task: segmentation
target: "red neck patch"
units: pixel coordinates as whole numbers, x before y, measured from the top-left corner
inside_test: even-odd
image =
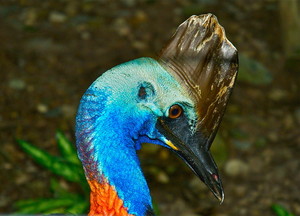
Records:
[[[122,204],[124,204],[123,200],[119,197],[115,189],[115,187],[110,185],[107,180],[103,179],[104,180],[100,183],[96,180],[88,180],[91,189],[90,198],[90,211],[88,215],[90,216],[94,215],[109,216],[134,216],[128,213],[128,209]]]

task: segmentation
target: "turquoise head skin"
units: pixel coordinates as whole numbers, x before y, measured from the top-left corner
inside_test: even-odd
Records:
[[[235,81],[238,69],[238,54],[236,49],[226,37],[224,30],[219,24],[216,17],[210,13],[198,16],[192,16],[180,25],[168,44],[161,52],[158,62],[150,58],[141,58],[117,66],[107,71],[90,86],[81,100],[76,120],[76,134],[78,153],[83,165],[88,180],[94,180],[101,182],[105,177],[110,185],[114,186],[118,195],[124,202],[129,214],[140,216],[145,215],[152,215],[152,207],[150,193],[145,179],[141,170],[136,151],[141,148],[141,143],[152,143],[167,147],[183,159],[194,172],[208,187],[221,203],[225,197],[220,176],[217,167],[209,150],[219,126]]]
[[[140,149],[142,143],[152,143],[172,148],[166,144],[167,138],[156,129],[156,125],[158,117],[169,116],[168,110],[171,106],[179,103],[188,119],[192,120],[196,120],[196,115],[193,102],[189,97],[188,93],[180,85],[168,72],[164,70],[156,60],[149,58],[140,58],[117,66],[107,71],[94,82],[88,89],[82,98],[76,120],[76,133],[78,153],[86,172],[87,178],[96,178],[100,181],[102,176],[106,177],[111,185],[115,186],[117,192],[119,196],[124,202],[124,206],[127,207],[130,214],[139,215],[145,215],[147,211],[151,211],[152,207],[150,192],[140,166],[136,151]],[[85,167],[92,167],[96,165],[92,170]]]

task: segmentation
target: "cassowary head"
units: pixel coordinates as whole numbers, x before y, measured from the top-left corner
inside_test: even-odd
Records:
[[[166,147],[177,154],[211,190],[221,202],[224,197],[221,181],[216,165],[209,151],[211,145],[223,115],[236,77],[238,66],[237,50],[227,39],[223,29],[212,14],[197,16],[192,16],[178,28],[168,44],[162,51],[158,59],[142,58],[127,62],[108,70],[93,83],[82,98],[77,117],[77,143],[79,156],[85,168],[88,180],[99,178],[99,175],[108,176],[109,181],[116,186],[117,190],[130,190],[124,183],[118,184],[123,178],[121,174],[117,174],[122,166],[122,172],[132,172],[126,169],[129,165],[128,159],[137,160],[134,154],[136,150],[140,149],[142,143],[149,143],[158,144]],[[132,192],[128,197],[133,200],[134,193]],[[131,174],[136,175],[138,180],[140,174]],[[112,160],[116,165],[111,165]],[[127,191],[124,195],[126,200]]]

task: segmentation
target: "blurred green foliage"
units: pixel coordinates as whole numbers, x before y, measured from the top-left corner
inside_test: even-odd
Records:
[[[229,153],[228,152],[228,148],[225,143],[226,143],[223,138],[220,134],[219,132],[215,137],[213,145],[211,147],[211,151],[213,155],[218,166],[222,167],[225,163],[228,158]]]
[[[272,209],[276,214],[278,216],[295,216],[295,215],[288,212],[285,208],[278,204],[274,204],[273,206],[272,204]]]
[[[57,131],[56,135],[57,143],[60,152],[60,156],[54,156],[36,147],[30,143],[23,140],[16,140],[22,149],[38,163],[58,176],[59,176],[68,181],[79,184],[82,189],[80,193],[73,193],[62,187],[58,180],[52,178],[50,188],[55,192],[54,197],[49,199],[43,198],[39,199],[18,201],[15,205],[17,209],[17,214],[50,214],[54,213],[71,214],[82,214],[87,212],[88,206],[89,188],[80,162],[77,156],[76,150],[74,146],[65,136],[61,131]]]
[[[271,83],[273,79],[272,73],[263,65],[259,62],[251,58],[246,55],[241,53],[240,55],[239,53],[239,68],[238,81],[241,81],[249,84],[256,85],[266,85]]]

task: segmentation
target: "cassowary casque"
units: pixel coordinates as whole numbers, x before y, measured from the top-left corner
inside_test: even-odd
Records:
[[[139,58],[114,67],[103,74],[87,89],[80,102],[76,119],[76,135],[78,154],[84,168],[87,179],[91,189],[89,215],[153,215],[151,196],[136,153],[143,143],[152,143],[166,147],[178,155],[210,189],[219,200],[223,202],[224,196],[221,180],[215,163],[209,151],[226,107],[238,71],[238,57],[236,48],[227,40],[224,30],[219,24],[215,16],[210,14],[191,17],[179,26],[177,30],[157,60],[150,58]]]

